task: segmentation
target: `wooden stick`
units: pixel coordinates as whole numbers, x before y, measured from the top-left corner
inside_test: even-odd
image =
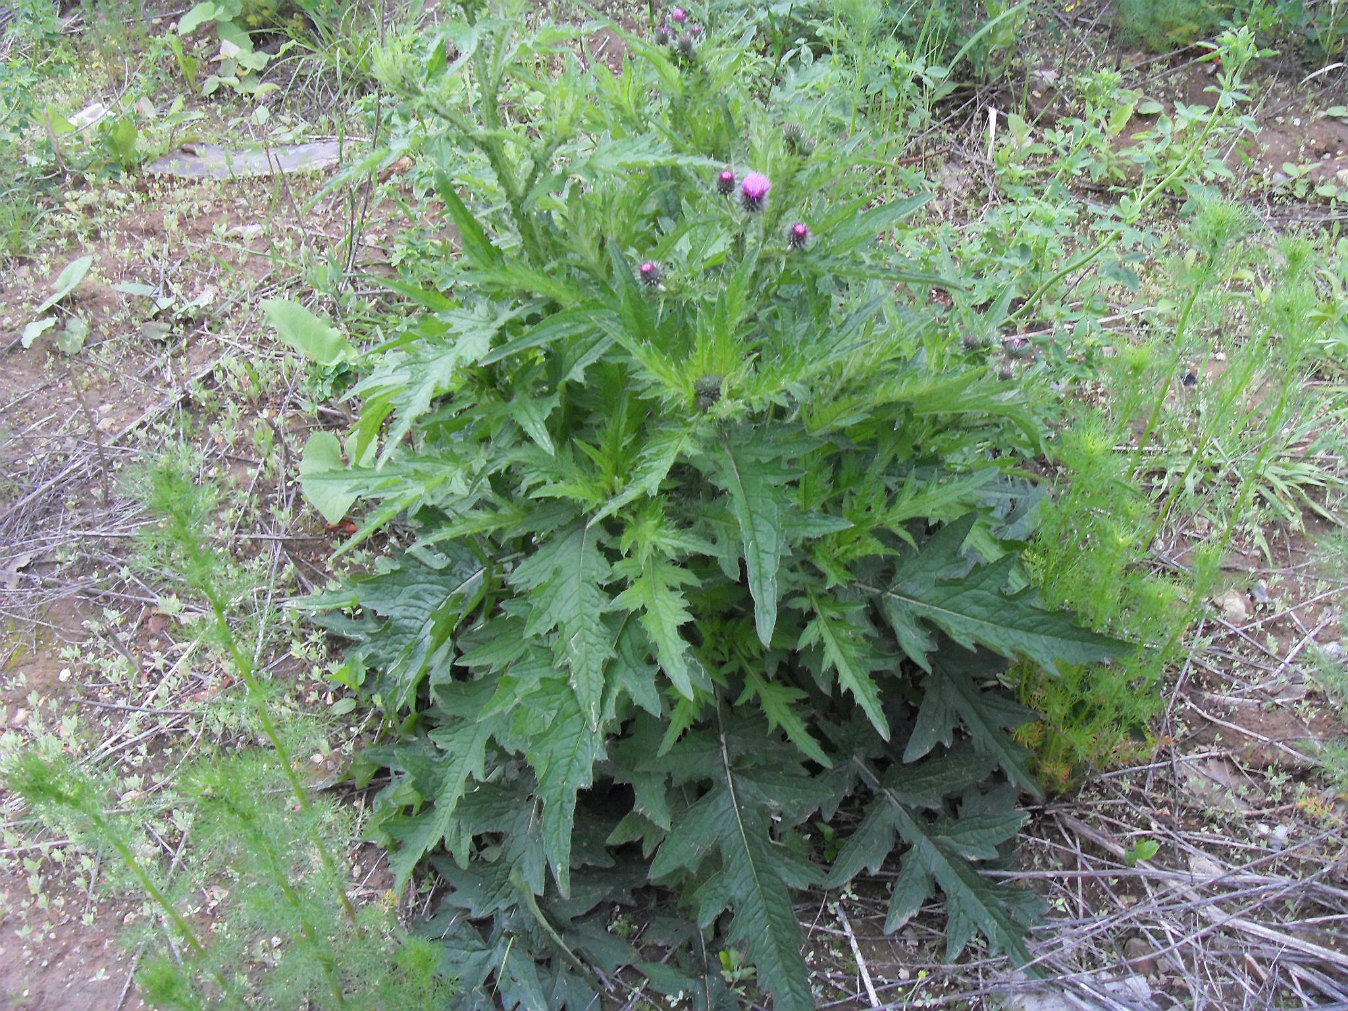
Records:
[[[879,1008],[883,1006],[877,994],[867,966],[850,923],[840,903],[836,907],[836,913],[843,927],[858,968],[869,1002],[869,1008]]]

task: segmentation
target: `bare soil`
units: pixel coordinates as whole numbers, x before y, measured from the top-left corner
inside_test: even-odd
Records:
[[[42,855],[43,844],[11,847],[0,862],[0,1008],[28,1011],[57,1008],[138,1009],[143,1005],[129,993],[133,954],[124,950],[114,925],[132,912],[132,905],[90,889],[80,890],[53,865],[30,873],[23,861]],[[88,637],[83,625],[89,609],[87,603],[68,596],[47,607],[30,635],[9,641],[10,654],[0,670],[0,703],[3,707],[3,730],[22,733],[33,713],[34,703],[60,699],[68,690],[62,679],[69,676],[68,664],[58,655],[62,646],[76,646]]]
[[[232,685],[218,670],[193,674],[166,700],[153,697],[167,662],[184,655],[195,634],[158,608],[155,592],[120,571],[144,516],[121,482],[122,472],[188,429],[224,483],[294,527],[237,531],[243,551],[277,550],[321,582],[331,539],[317,518],[297,508],[294,465],[311,421],[290,383],[260,389],[230,370],[227,361],[279,362],[282,354],[261,326],[257,302],[273,289],[280,253],[292,258],[302,243],[337,241],[340,209],[323,201],[303,220],[298,213],[319,180],[300,179],[194,183],[137,180],[65,223],[77,240],[6,271],[0,293],[0,314],[13,338],[1,349],[0,379],[0,566],[0,700],[4,732],[22,739],[38,725],[67,737],[72,753],[116,753],[131,740],[148,741],[151,756],[141,771],[153,771],[156,755],[177,757],[193,743],[182,738],[183,718]],[[140,903],[111,892],[99,875],[82,884],[71,865],[78,846],[24,831],[17,802],[1,793],[10,827],[0,859],[0,1007],[39,1011],[77,1007],[100,1011],[142,1007],[131,977],[138,953],[124,948],[125,923],[146,918]],[[87,253],[95,256],[95,267],[62,308],[90,321],[90,338],[78,356],[65,356],[42,339],[26,350],[16,337],[64,263]],[[254,428],[271,426],[291,467],[280,485],[259,485]],[[118,293],[110,285],[127,282],[157,286],[174,304],[158,311],[150,299]],[[376,861],[366,857],[368,889],[387,887]],[[107,677],[107,659],[128,661],[130,680]]]

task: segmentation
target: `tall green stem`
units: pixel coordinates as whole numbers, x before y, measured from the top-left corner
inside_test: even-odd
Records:
[[[1176,369],[1169,368],[1163,382],[1158,383],[1158,391],[1154,399],[1143,431],[1135,448],[1130,466],[1130,476],[1136,478],[1141,462],[1141,457],[1150,441],[1151,436],[1158,421],[1166,396],[1170,390],[1170,376]],[[1201,288],[1201,284],[1195,284],[1181,310],[1176,326],[1173,343],[1176,364],[1182,356],[1182,337],[1187,326],[1187,322]]]
[[[286,746],[262,698],[262,685],[257,675],[254,659],[242,650],[228,623],[225,602],[213,585],[203,585],[197,588],[206,596],[211,608],[217,631],[231,658],[236,672],[245,685],[263,733],[272,745],[281,764],[297,803],[302,811],[309,812],[311,805],[309,796]],[[345,914],[351,923],[356,923],[356,912],[342,884],[343,878],[338,872],[334,860],[316,830],[311,827],[309,835],[331,880],[338,883],[336,889]]]
[[[176,930],[182,939],[196,956],[203,957],[207,953],[193,928],[178,909],[168,898],[136,856],[115,826],[109,824],[100,811],[94,809],[83,812],[97,830],[97,838],[111,846],[140,885]],[[212,970],[212,974],[224,992],[243,1006],[244,998],[219,970]]]
[[[175,926],[183,939],[197,956],[205,955],[205,949],[196,936],[194,931],[179,911],[167,898],[135,856],[130,848],[99,814],[90,814],[91,820],[98,829],[100,838],[112,846],[144,890],[154,901],[165,915]]]

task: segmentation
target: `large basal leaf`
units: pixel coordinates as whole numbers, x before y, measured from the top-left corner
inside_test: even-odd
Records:
[[[398,833],[402,845],[389,859],[395,875],[395,890],[400,892],[422,857],[448,841],[450,850],[465,860],[468,841],[457,826],[456,811],[471,779],[484,779],[486,748],[493,736],[504,729],[506,721],[499,716],[483,718],[482,711],[493,694],[493,683],[484,681],[443,685],[436,693],[457,717],[455,721],[430,732],[429,737],[442,753],[433,770],[438,782],[426,799],[428,806],[413,821],[409,828]]]
[[[466,549],[458,548],[441,555],[405,556],[389,571],[354,581],[347,589],[313,596],[305,604],[314,609],[357,605],[383,620],[356,625],[363,641],[357,649],[380,668],[378,680],[366,688],[378,694],[389,711],[415,708],[418,689],[429,674],[432,681],[446,680],[453,657],[453,635],[462,616],[481,600],[484,589],[484,568]],[[350,624],[335,620],[327,622],[335,629],[350,634]]]
[[[551,685],[528,697],[527,704],[539,715],[525,724],[532,740],[526,756],[538,780],[537,792],[543,803],[542,828],[546,852],[562,895],[569,895],[572,834],[577,792],[593,783],[594,766],[605,756],[605,735],[594,728],[587,713],[581,710],[577,694],[559,685]]]
[[[931,672],[924,682],[925,693],[903,757],[907,763],[926,755],[938,742],[950,747],[957,726],[961,724],[967,729],[977,750],[993,759],[1019,787],[1036,796],[1042,795],[1040,789],[1024,763],[1030,752],[1013,741],[1003,731],[1026,723],[1035,716],[1032,712],[995,690],[985,690],[975,683],[975,676],[985,679],[993,676],[1006,666],[1001,660],[984,653],[973,653],[948,645],[933,660]]]
[[[614,654],[614,635],[602,618],[613,602],[602,586],[611,579],[611,569],[597,545],[597,533],[578,522],[555,534],[517,567],[511,577],[511,584],[521,591],[529,591],[530,610],[525,635],[543,635],[559,627],[558,655],[566,664],[579,705],[593,728],[598,725],[605,687],[604,666]]]
[[[733,909],[730,939],[744,944],[762,986],[771,992],[778,1008],[810,1008],[814,1006],[801,949],[803,940],[793,909],[790,889],[816,883],[819,875],[814,868],[771,838],[769,813],[759,805],[748,803],[737,793],[736,774],[730,770],[717,787],[684,815],[659,851],[651,869],[653,879],[665,875],[679,865],[697,867],[711,849],[719,853],[720,867],[702,880],[696,892],[700,924],[708,927],[725,908]]]
[[[1025,656],[1052,672],[1058,662],[1089,663],[1121,657],[1134,651],[1136,647],[1082,627],[1070,613],[1041,608],[1032,589],[1008,592],[1007,585],[1017,558],[1009,554],[990,564],[970,568],[971,562],[960,555],[960,548],[977,518],[971,514],[944,528],[917,553],[906,557],[899,566],[895,583],[884,590],[885,608],[899,637],[911,637],[914,617],[927,620],[967,649],[979,644],[1006,656]]]
[[[792,905],[790,888],[809,886],[819,880],[815,868],[771,839],[768,833],[770,822],[761,813],[740,807],[730,793],[724,809],[726,817],[717,828],[726,839],[722,846],[723,884],[733,901],[734,913],[729,934],[730,941],[743,943],[757,970],[759,983],[773,995],[775,1007],[786,1008],[808,1008],[814,1005],[802,952],[802,936]]]
[[[984,781],[994,767],[993,759],[973,751],[966,746],[943,754],[938,758],[907,765],[890,776],[887,786],[894,802],[904,805],[918,818],[918,810],[943,810],[948,796],[960,793]],[[894,847],[893,819],[883,804],[872,804],[858,827],[848,839],[831,866],[826,884],[830,888],[843,887],[865,868],[876,874]],[[851,763],[864,779],[875,782],[868,766],[857,756]]]
[[[953,959],[978,932],[987,938],[993,949],[1007,952],[1019,965],[1031,961],[1023,940],[1026,917],[1035,900],[1032,894],[989,881],[980,874],[970,860],[994,856],[998,845],[1014,837],[1027,815],[1014,809],[1014,792],[1006,795],[1007,809],[982,812],[963,824],[964,819],[939,818],[933,823],[913,809],[904,792],[906,767],[896,767],[882,780],[863,763],[858,763],[875,796],[860,827],[839,854],[829,884],[841,884],[865,866],[875,867],[900,839],[908,845],[892,895],[885,928],[888,933],[903,925],[939,887],[945,895],[948,918],[947,959]]]

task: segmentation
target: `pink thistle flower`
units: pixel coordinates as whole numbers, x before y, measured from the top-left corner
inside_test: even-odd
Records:
[[[741,199],[742,205],[746,211],[756,212],[761,210],[771,187],[771,181],[766,176],[758,172],[749,172],[744,177],[741,183]]]
[[[659,265],[652,260],[642,261],[638,268],[638,276],[642,283],[648,286],[654,287],[660,283],[662,275]]]
[[[687,20],[687,13],[682,7],[674,7],[671,12],[670,19],[675,23],[681,25]]]
[[[802,222],[796,222],[789,227],[787,234],[787,243],[789,248],[794,249],[803,249],[806,245],[810,237],[810,232],[807,226]]]
[[[727,196],[734,190],[735,184],[735,176],[734,172],[730,167],[726,167],[718,174],[716,183],[718,192],[723,196]]]

